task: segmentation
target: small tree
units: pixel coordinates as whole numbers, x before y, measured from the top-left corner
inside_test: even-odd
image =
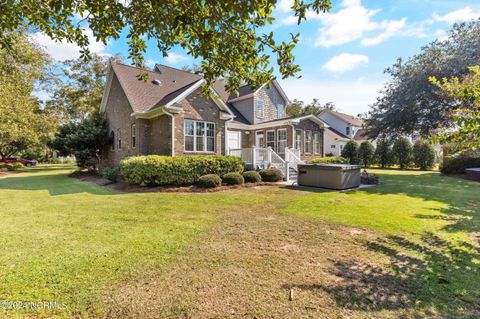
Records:
[[[416,167],[418,167],[422,170],[432,169],[434,165],[435,157],[435,152],[432,145],[422,140],[417,140],[413,147],[413,161]]]
[[[360,162],[365,168],[369,166],[369,165],[373,163],[375,150],[374,146],[368,141],[365,141],[360,144],[358,151],[358,155]]]
[[[89,116],[83,121],[79,123],[70,123],[62,126],[54,139],[50,144],[51,148],[59,151],[60,155],[66,156],[72,154],[76,156],[77,164],[80,168],[86,168],[93,171],[97,170],[102,150],[104,150],[113,142],[108,132],[108,127],[106,119],[97,112]]]
[[[358,156],[358,149],[359,147],[357,142],[353,140],[349,140],[344,147],[341,153],[341,156],[348,159],[350,164],[357,164],[359,163]]]
[[[392,161],[392,153],[391,144],[388,140],[384,139],[378,141],[374,156],[377,163],[380,164],[381,168],[384,168],[390,165]]]
[[[406,168],[410,165],[412,158],[412,146],[410,142],[407,138],[403,137],[399,137],[395,142],[392,149],[392,154],[395,161],[395,163],[399,165],[401,169],[405,169]]]

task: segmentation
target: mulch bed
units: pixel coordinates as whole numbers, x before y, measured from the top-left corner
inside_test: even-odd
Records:
[[[278,183],[265,182],[255,183],[251,183],[240,185],[235,185],[229,186],[225,185],[215,188],[201,188],[195,185],[178,187],[179,186],[143,186],[131,185],[121,179],[114,183],[96,174],[84,171],[77,171],[70,174],[70,177],[76,178],[82,181],[92,183],[118,191],[132,193],[164,192],[169,193],[210,193],[243,188],[248,188],[262,186],[267,186],[278,185]]]

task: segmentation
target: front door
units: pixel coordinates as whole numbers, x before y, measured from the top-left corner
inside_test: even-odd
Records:
[[[265,147],[264,146],[264,135],[263,131],[257,131],[256,134],[256,141],[255,146],[261,148]]]
[[[234,149],[241,149],[241,132],[239,131],[228,131],[228,146],[229,150]]]

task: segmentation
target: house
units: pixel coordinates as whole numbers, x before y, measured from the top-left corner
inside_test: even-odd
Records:
[[[154,154],[174,156],[204,155],[209,154],[241,156],[244,161],[255,168],[273,166],[281,167],[286,172],[290,169],[288,163],[296,163],[310,157],[324,155],[324,129],[328,127],[322,120],[313,115],[294,117],[286,117],[285,106],[290,102],[280,86],[274,79],[270,84],[254,89],[248,85],[241,86],[236,94],[226,92],[222,81],[215,82],[210,89],[211,93],[209,98],[201,94],[201,89],[207,84],[202,76],[163,65],[157,65],[150,71],[114,62],[111,66],[101,105],[101,112],[105,113],[114,143],[110,149],[104,152],[103,159],[106,165],[117,166],[120,160],[127,156]],[[137,76],[142,70],[148,74],[148,81],[140,80]]]
[[[376,141],[369,140],[366,134],[366,131],[363,127],[363,121],[360,119],[350,115],[329,109],[325,109],[317,116],[324,122],[329,124],[325,131],[324,144],[325,142],[325,154],[332,154],[335,156],[340,156],[344,146],[348,141],[353,139],[359,144],[368,140],[374,145]]]

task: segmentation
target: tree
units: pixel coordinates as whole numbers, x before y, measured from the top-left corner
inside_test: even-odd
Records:
[[[413,147],[413,161],[416,167],[418,167],[422,170],[432,169],[434,165],[435,159],[435,152],[431,144],[419,139],[415,143]]]
[[[119,56],[108,57],[92,54],[91,59],[86,62],[82,59],[64,61],[60,66],[61,73],[57,78],[56,84],[49,90],[52,94],[52,99],[47,101],[47,105],[58,110],[62,115],[64,121],[80,121],[86,118],[91,114],[99,110],[109,68],[112,61],[122,61]]]
[[[374,146],[368,141],[365,141],[360,144],[358,151],[358,157],[359,159],[361,164],[366,168],[371,164],[373,163],[375,150]]]
[[[423,48],[421,53],[404,62],[401,58],[391,67],[384,71],[391,76],[391,80],[387,83],[376,102],[370,111],[366,124],[370,137],[387,136],[397,136],[416,133],[426,136],[440,128],[447,128],[452,126],[452,119],[449,113],[458,106],[455,99],[441,93],[437,86],[429,82],[429,76],[442,77],[457,77],[461,78],[468,73],[468,66],[479,64],[480,58],[480,19],[470,23],[456,24],[450,32],[447,40],[443,41],[436,40]]]
[[[410,166],[412,159],[412,146],[410,142],[407,138],[403,137],[398,137],[394,143],[392,150],[393,160],[394,158],[395,163],[399,165],[401,169],[404,169]]]
[[[273,32],[257,35],[258,31],[273,23],[273,10],[277,1],[266,0],[252,1],[229,1],[219,0],[199,1],[195,0],[151,2],[147,1],[121,1],[103,0],[93,1],[81,0],[73,1],[69,0],[47,1],[18,0],[2,2],[0,8],[3,18],[0,27],[0,45],[7,46],[12,43],[7,31],[14,31],[23,26],[42,32],[56,40],[63,40],[79,45],[82,57],[89,58],[89,34],[93,33],[96,40],[105,43],[112,39],[118,39],[122,32],[126,32],[128,40],[129,57],[135,65],[143,67],[147,41],[154,38],[161,53],[166,56],[172,47],[179,46],[186,50],[192,57],[202,59],[202,69],[209,85],[217,78],[229,76],[226,87],[229,92],[235,91],[243,81],[258,87],[274,78],[275,69],[270,66],[271,55],[276,58],[279,73],[284,77],[294,76],[301,69],[294,62],[294,57],[292,52],[299,40],[299,34],[291,34],[290,41],[276,42]],[[292,10],[299,23],[307,18],[307,12],[319,13],[328,11],[331,6],[331,0],[293,0]],[[144,73],[139,75],[144,78],[148,75]]]
[[[68,123],[61,126],[53,141],[49,144],[51,148],[59,151],[59,154],[65,156],[73,154],[76,158],[77,164],[80,168],[86,168],[93,171],[97,170],[99,161],[101,158],[102,154],[113,141],[108,131],[108,125],[106,120],[98,111],[89,115],[86,119],[79,123],[75,122]]]
[[[434,77],[430,78],[431,82],[441,88],[443,92],[454,99],[458,103],[456,108],[452,111],[451,116],[455,126],[455,130],[445,130],[441,132],[439,141],[454,148],[453,151],[460,152],[474,152],[480,150],[480,66],[474,66],[469,68],[471,72],[461,82],[458,77],[449,80],[445,77],[442,82],[438,80]]]
[[[345,145],[343,149],[342,148],[341,156],[347,159],[348,159],[350,164],[357,164],[359,163],[358,152],[359,147],[357,142],[353,140],[349,140]]]
[[[15,42],[9,49],[0,49],[0,157],[8,157],[16,154],[30,147],[38,147],[46,142],[57,123],[56,118],[51,115],[48,109],[42,109],[38,100],[32,95],[35,82],[43,79],[46,73],[46,69],[49,62],[48,56],[37,46],[29,41],[22,32],[12,35]]]
[[[391,143],[386,139],[380,139],[377,143],[377,147],[376,147],[374,156],[377,163],[380,164],[381,168],[384,168],[390,165],[392,161],[391,147]]]
[[[314,115],[319,115],[324,109],[328,109],[332,110],[335,109],[333,102],[328,102],[322,106],[318,98],[314,98],[310,104],[306,104],[302,101],[295,99],[289,104],[287,105],[286,110],[287,115],[291,116]]]

